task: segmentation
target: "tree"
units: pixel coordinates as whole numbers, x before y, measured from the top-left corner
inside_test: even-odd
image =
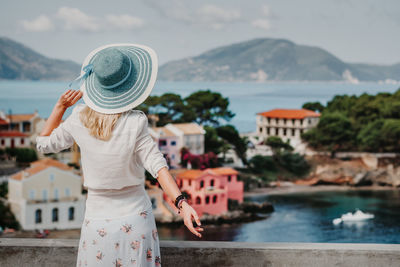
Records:
[[[233,146],[234,150],[238,157],[242,160],[243,164],[248,165],[247,159],[246,156],[247,147],[249,142],[247,138],[248,137],[240,137],[239,133],[233,125],[226,125],[216,128],[216,129],[218,136],[225,140],[230,144]]]
[[[283,142],[283,141],[280,137],[276,136],[270,136],[265,140],[264,144],[269,146],[272,149],[274,156],[278,157],[282,150],[287,150],[292,151],[293,149],[293,147],[289,144],[289,140],[286,141],[288,142]]]
[[[188,108],[192,110],[194,114],[191,114],[188,112],[190,116],[195,115],[195,117],[189,117],[199,124],[209,124],[215,126],[219,126],[219,119],[223,119],[228,121],[235,116],[228,108],[229,102],[228,98],[224,98],[220,93],[214,92],[207,90],[201,90],[193,93],[185,98]],[[183,118],[187,121],[190,118]]]
[[[308,102],[303,104],[302,108],[314,111],[316,111],[320,113],[324,110],[325,107],[319,102]]]

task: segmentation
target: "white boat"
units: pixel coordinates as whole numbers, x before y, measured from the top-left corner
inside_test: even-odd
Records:
[[[365,213],[358,209],[353,213],[349,212],[344,214],[339,218],[337,218],[333,220],[333,224],[337,225],[343,222],[349,222],[362,221],[374,218],[374,215],[369,213]]]

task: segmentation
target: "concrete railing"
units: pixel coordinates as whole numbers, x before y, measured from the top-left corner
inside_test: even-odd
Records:
[[[325,267],[332,266],[360,266],[365,267],[374,266],[400,266],[400,245],[382,244],[354,244],[322,243],[259,243],[237,242],[207,241],[174,241],[160,240],[161,252],[161,265],[165,267],[170,266],[189,267],[202,266],[247,266],[251,267],[262,266],[321,266]],[[20,267],[27,266],[31,267],[40,266],[55,266],[59,267],[66,266],[75,266],[78,241],[62,239],[36,239],[0,238],[0,266],[16,266]]]

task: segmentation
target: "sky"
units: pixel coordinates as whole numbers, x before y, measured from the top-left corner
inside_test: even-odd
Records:
[[[256,38],[281,38],[290,40],[298,44],[317,46],[329,51],[342,60],[353,63],[392,64],[400,62],[399,44],[400,40],[400,1],[396,0],[273,0],[269,1],[253,0],[216,0],[212,1],[172,0],[115,0],[111,1],[39,0],[2,0],[2,7],[0,11],[0,36],[7,37],[22,43],[49,57],[72,60],[80,64],[90,51],[105,44],[126,42],[148,45],[157,51],[160,65],[169,61],[197,55],[211,49]]]

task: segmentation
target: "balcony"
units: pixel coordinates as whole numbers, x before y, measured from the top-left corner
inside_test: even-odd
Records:
[[[342,244],[334,243],[260,243],[238,242],[208,241],[180,241],[160,240],[162,266],[178,266],[182,267],[189,266],[216,266],[220,267],[229,266],[355,266],[400,266],[400,244],[352,244],[346,243]],[[31,267],[40,266],[75,266],[78,244],[78,240],[54,239],[36,239],[0,238],[0,266],[27,266]]]

